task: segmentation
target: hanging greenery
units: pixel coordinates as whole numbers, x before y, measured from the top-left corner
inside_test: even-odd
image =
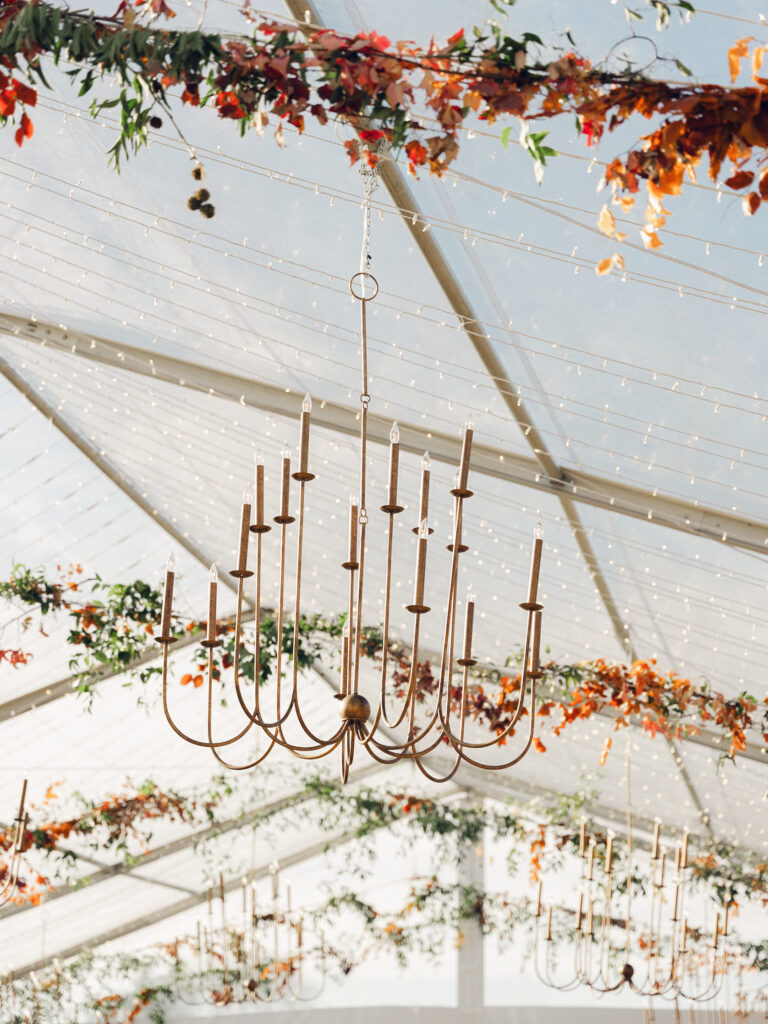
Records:
[[[712,689],[706,681],[699,685],[672,672],[659,673],[655,661],[638,660],[628,667],[598,659],[565,666],[552,661],[543,666],[537,715],[552,722],[555,736],[572,724],[608,710],[615,716],[616,730],[638,720],[648,734],[683,740],[705,727],[723,739],[723,757],[733,758],[746,748],[750,730],[768,740],[768,693],[761,699],[744,691],[732,698]],[[84,578],[82,566],[74,566],[52,581],[44,573],[16,564],[8,581],[0,582],[0,597],[18,612],[3,629],[15,624],[19,641],[35,625],[30,608],[41,614],[40,630],[46,615],[67,615],[70,626],[67,642],[74,650],[68,666],[76,679],[76,689],[92,700],[95,682],[104,671],[124,674],[126,684],[149,682],[161,669],[146,657],[162,604],[161,593],[140,579],[128,584],[106,584],[99,576]],[[509,655],[506,670],[489,669],[481,662],[474,671],[468,697],[472,718],[500,736],[516,710],[520,690],[519,655]],[[346,614],[334,616],[311,615],[300,618],[298,658],[302,670],[331,656],[342,633]],[[260,626],[260,685],[272,679],[278,647],[276,616],[264,612]],[[233,664],[236,638],[232,621],[222,621],[217,628],[222,645],[214,651],[213,676],[223,684]],[[394,642],[388,654],[393,692],[401,695],[410,677],[410,659],[402,645]],[[200,645],[192,654],[193,668],[180,676],[180,684],[202,687],[209,653]],[[428,660],[417,666],[418,694],[423,701],[434,694],[439,683]],[[378,625],[362,628],[363,653],[372,660],[381,656],[384,637]],[[178,636],[204,636],[207,622],[175,617],[172,631]],[[253,682],[254,662],[251,642],[240,636],[240,665],[243,678]],[[290,658],[293,651],[293,624],[283,623],[282,650]],[[544,753],[547,746],[537,736],[535,748]],[[13,665],[12,648],[0,652]],[[611,748],[608,740],[603,753],[603,761]]]
[[[546,142],[547,131],[529,131],[530,122],[564,115],[575,120],[588,146],[633,118],[659,118],[656,129],[608,167],[604,178],[625,210],[644,179],[651,202],[641,236],[647,248],[660,246],[657,230],[664,222],[663,197],[680,194],[685,176],[695,181],[697,166],[708,156],[710,179],[718,180],[725,160],[733,168],[725,186],[746,194],[744,212],[754,214],[768,194],[768,169],[763,169],[768,141],[764,105],[768,81],[760,74],[766,46],[756,46],[751,53],[752,85],[734,86],[752,39],[740,39],[727,54],[732,85],[669,83],[628,65],[616,72],[605,61],[595,64],[575,51],[549,48],[533,31],[507,35],[498,20],[467,32],[462,27],[442,44],[395,43],[374,31],[354,35],[258,17],[243,9],[252,24],[251,35],[234,36],[154,27],[157,17],[173,18],[174,13],[164,0],[142,0],[131,6],[124,0],[112,17],[61,8],[38,0],[3,0],[0,17],[0,119],[16,124],[15,139],[20,146],[34,134],[31,116],[40,88],[49,88],[45,65],[66,60],[76,65],[66,72],[81,96],[90,93],[104,77],[117,77],[120,93],[92,100],[92,115],[116,107],[120,117],[118,136],[109,153],[114,163],[140,149],[167,116],[173,125],[172,103],[176,98],[193,107],[211,106],[221,118],[235,121],[241,134],[253,127],[260,134],[272,124],[278,142],[283,145],[282,125],[287,122],[302,132],[308,118],[323,124],[334,118],[351,125],[359,136],[345,143],[350,159],[375,163],[381,139],[404,154],[413,173],[423,166],[440,175],[458,156],[461,130],[472,116],[489,125],[516,117],[523,125],[520,141],[540,173],[548,158],[558,155]],[[663,28],[674,10],[687,17],[694,12],[688,0],[649,0]],[[208,218],[215,212],[207,188],[193,194],[188,205]],[[599,221],[607,235],[622,240],[607,206]],[[614,256],[597,270],[607,273],[622,257]],[[512,130],[508,124],[499,135],[507,146]],[[691,72],[678,60],[671,61],[678,74]],[[514,0],[496,0],[500,14]],[[204,169],[197,163],[192,176],[199,182]],[[641,17],[639,10],[627,8],[628,19]]]

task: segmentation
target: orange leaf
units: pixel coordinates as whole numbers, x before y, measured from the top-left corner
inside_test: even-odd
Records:
[[[203,685],[203,675],[196,675],[193,681],[195,689]]]
[[[608,754],[612,746],[612,740],[609,736],[605,742],[600,755],[599,762],[600,766],[604,766],[606,762]]]
[[[728,52],[729,69],[732,83],[736,81],[740,73],[741,67],[741,60],[748,57],[748,43],[753,41],[754,37],[746,37],[735,42]]]
[[[610,273],[613,265],[613,257],[604,257],[595,268],[597,275],[602,276]]]
[[[662,246],[662,244],[655,231],[653,231],[648,228],[643,228],[640,233],[643,243],[646,249],[656,249]]]
[[[192,675],[189,673],[184,674],[180,680],[180,684],[184,686],[188,685],[192,680]]]
[[[752,61],[752,76],[754,80],[759,82],[759,72],[761,69],[765,53],[768,52],[768,46],[758,46],[753,50]]]
[[[600,231],[609,237],[612,237],[615,231],[615,219],[607,205],[603,205],[598,218],[598,226]]]

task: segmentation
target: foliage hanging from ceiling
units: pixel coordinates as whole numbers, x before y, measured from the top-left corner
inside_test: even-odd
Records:
[[[746,692],[731,697],[671,672],[661,674],[653,661],[639,660],[628,666],[599,659],[566,665],[550,662],[544,665],[537,715],[552,722],[554,736],[578,721],[609,711],[617,729],[637,720],[648,734],[678,739],[694,736],[706,727],[723,741],[723,756],[733,758],[747,747],[749,734],[758,732],[768,741],[768,693],[761,700]],[[18,646],[0,647],[0,659],[16,667],[27,664],[32,655],[23,649],[24,638],[34,627],[33,609],[41,616],[36,627],[43,633],[45,616],[65,615],[70,623],[67,641],[72,650],[69,665],[76,689],[90,701],[103,674],[124,674],[126,684],[149,684],[158,672],[156,647],[147,647],[160,617],[162,596],[146,581],[109,584],[97,576],[85,579],[79,565],[53,579],[26,566],[16,565],[9,580],[0,582],[0,597],[16,612],[0,632],[15,624]],[[474,670],[468,698],[472,718],[497,735],[502,735],[518,705],[521,681],[517,655],[510,655],[501,668],[490,668],[481,662]],[[334,655],[347,617],[340,616],[303,615],[299,625],[298,660],[302,670]],[[208,653],[199,644],[208,626],[203,620],[176,618],[172,632],[194,644],[190,669],[179,676],[181,686],[203,687]],[[260,684],[272,679],[278,647],[276,617],[266,611],[260,625]],[[232,621],[221,621],[217,627],[224,644],[215,651],[213,676],[222,686],[234,664],[235,638]],[[404,645],[393,642],[387,655],[392,667],[391,686],[400,695],[410,676],[410,661]],[[382,653],[383,637],[377,625],[362,628],[363,654],[374,660]],[[423,701],[435,692],[438,683],[429,660],[417,666],[418,691]],[[240,668],[243,679],[253,682],[254,664],[251,637],[246,632],[240,639]],[[293,649],[293,624],[283,623],[282,652],[291,657]],[[151,691],[146,685],[141,687],[140,704]],[[537,738],[536,748],[543,753],[547,747]],[[603,761],[611,746],[607,741]],[[457,687],[453,699],[461,698]]]
[[[497,21],[467,33],[462,27],[443,44],[395,43],[374,31],[351,36],[333,30],[260,18],[243,10],[253,25],[251,35],[235,36],[154,27],[154,19],[175,14],[163,0],[138,0],[134,7],[123,1],[113,17],[73,11],[35,0],[3,0],[0,17],[0,120],[16,123],[15,140],[20,146],[34,134],[30,114],[41,88],[48,88],[46,62],[71,61],[70,80],[83,96],[107,76],[119,79],[119,93],[94,99],[90,110],[95,117],[114,107],[120,115],[118,137],[110,152],[114,164],[142,147],[167,116],[175,127],[171,103],[177,99],[193,107],[212,106],[220,117],[236,122],[241,135],[252,127],[260,134],[273,124],[278,143],[284,144],[282,126],[286,122],[302,132],[308,119],[324,124],[333,118],[351,126],[358,135],[345,143],[350,159],[375,163],[380,142],[405,155],[412,173],[423,167],[439,175],[458,157],[460,133],[473,117],[488,125],[516,118],[523,124],[519,142],[533,158],[538,174],[555,151],[545,143],[546,131],[529,131],[530,122],[562,116],[574,117],[588,147],[633,118],[659,118],[654,132],[642,136],[626,157],[610,161],[604,174],[618,204],[627,210],[644,178],[650,201],[641,235],[646,248],[660,246],[657,230],[665,221],[664,196],[680,194],[685,176],[695,181],[697,166],[708,156],[710,179],[718,180],[725,160],[732,166],[726,186],[745,193],[744,212],[754,214],[768,194],[768,169],[763,166],[768,145],[768,80],[760,75],[766,46],[753,47],[750,64],[753,84],[735,87],[752,39],[740,39],[727,54],[732,85],[669,82],[629,66],[614,71],[606,60],[595,64],[574,50],[555,49],[531,31],[507,36]],[[690,16],[694,7],[686,0],[649,0],[663,27],[673,11]],[[208,189],[200,187],[187,204],[209,218],[215,214]],[[599,221],[606,235],[622,240],[607,206]],[[506,147],[513,129],[508,123],[500,133]],[[606,273],[621,257],[614,257],[598,270]],[[678,73],[691,74],[680,61],[672,61]],[[498,0],[494,5],[500,11],[515,0]],[[197,163],[192,176],[199,181],[204,169]]]

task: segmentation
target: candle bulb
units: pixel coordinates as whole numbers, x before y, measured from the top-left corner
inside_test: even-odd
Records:
[[[534,622],[530,671],[531,675],[538,675],[540,663],[540,648],[541,628],[542,614],[541,610],[534,611]]]
[[[429,501],[430,463],[429,453],[425,452],[422,458],[422,468],[419,513],[419,523],[423,522],[428,517]]]
[[[397,422],[395,420],[390,432],[390,449],[389,474],[388,505],[392,508],[397,507],[397,495],[399,460],[399,430]]]
[[[171,622],[172,606],[175,572],[175,560],[172,551],[166,562],[165,584],[161,623],[161,637],[169,637],[171,634]]]
[[[470,462],[474,423],[472,419],[466,421],[459,470],[458,490],[463,491],[467,491],[468,477]]]
[[[655,819],[652,848],[652,860],[654,861],[658,860],[659,856],[660,830],[660,823],[659,819]]]
[[[421,522],[419,530],[418,548],[416,573],[414,591],[414,606],[423,607],[424,601],[425,573],[428,534],[429,530],[427,518]]]
[[[464,645],[463,660],[468,661],[472,661],[472,644],[473,628],[475,605],[475,595],[471,588],[468,593],[465,614],[465,624]]]
[[[536,527],[534,534],[534,540],[529,581],[528,604],[536,604],[539,580],[543,541],[541,524],[539,522]]]
[[[253,501],[253,494],[251,488],[247,487],[243,494],[241,514],[240,536],[239,543],[237,568],[238,572],[247,572],[248,543],[249,545],[251,513]]]
[[[309,436],[310,424],[310,415],[312,406],[312,402],[308,393],[303,400],[300,427],[300,472],[304,474],[308,472]]]
[[[216,564],[212,563],[209,574],[209,607],[207,629],[207,642],[214,642],[216,638],[216,614],[218,574]]]
[[[359,507],[357,496],[350,496],[349,519],[349,544],[347,568],[357,568],[358,562],[357,556],[358,538],[358,529]]]
[[[255,483],[256,505],[256,526],[264,526],[264,456],[262,450],[258,449],[255,458]]]
[[[285,518],[289,518],[290,476],[290,450],[286,445],[282,451],[282,478],[281,501],[281,517]]]

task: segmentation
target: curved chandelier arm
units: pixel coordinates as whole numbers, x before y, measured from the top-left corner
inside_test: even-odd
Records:
[[[23,781],[18,813],[16,818],[10,857],[7,869],[6,879],[0,891],[0,906],[12,902],[16,894],[18,887],[20,867],[29,817],[25,810],[25,804],[28,781],[25,777]]]

